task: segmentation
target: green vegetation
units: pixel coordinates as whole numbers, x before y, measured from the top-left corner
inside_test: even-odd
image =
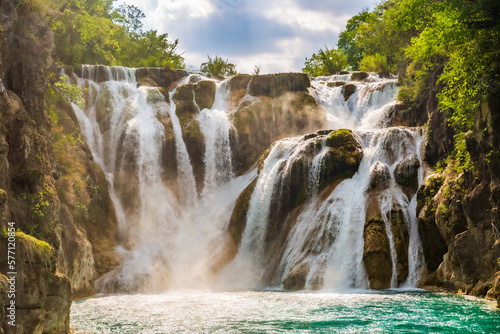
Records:
[[[49,206],[49,202],[46,200],[44,200],[44,196],[43,192],[40,192],[36,195],[31,195],[30,198],[30,212],[32,216],[43,217],[45,216],[45,212],[48,206]]]
[[[301,70],[307,74],[314,77],[319,76],[333,75],[347,68],[348,66],[348,60],[347,56],[343,51],[334,49],[329,49],[325,45],[325,50],[320,49],[317,53],[313,53],[313,54],[310,58],[306,58],[305,63],[305,67]]]
[[[418,0],[389,0],[381,3],[372,11],[365,9],[348,21],[345,30],[340,34],[338,46],[347,56],[347,61],[353,70],[396,72],[401,69],[405,70],[400,91],[399,98],[417,108],[425,108],[426,97],[431,79],[437,85],[439,110],[446,113],[447,123],[454,128],[455,149],[447,161],[455,160],[457,171],[467,171],[473,167],[466,143],[466,132],[473,129],[476,111],[483,102],[498,93],[500,86],[500,2],[493,0],[442,0],[438,1]]]
[[[38,239],[19,230],[16,230],[16,240],[21,246],[24,251],[24,255],[28,263],[31,264],[36,263],[37,260],[41,262],[45,266],[51,266],[52,262],[52,257],[54,254],[54,248],[44,241]]]
[[[168,34],[160,34],[155,30],[143,31],[141,19],[145,17],[140,9],[132,5],[123,4],[117,9],[113,7],[114,0],[50,0],[41,2],[40,6],[46,15],[54,35],[57,61],[63,64],[75,66],[82,64],[92,64],[115,65],[134,67],[142,67],[153,66],[175,68],[185,68],[183,56],[177,52],[178,40],[169,41]]]
[[[212,59],[208,54],[208,61],[201,64],[200,68],[202,72],[217,76],[223,76],[221,77],[227,76],[236,75],[236,66],[228,61],[218,56]]]
[[[331,132],[327,138],[326,141],[326,145],[330,147],[338,147],[343,146],[347,144],[352,144],[353,138],[352,131],[348,129],[339,129],[339,130]]]

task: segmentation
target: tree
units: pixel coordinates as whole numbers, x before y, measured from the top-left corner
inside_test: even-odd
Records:
[[[363,57],[363,50],[359,43],[357,33],[358,35],[358,30],[362,24],[368,23],[371,19],[371,14],[366,7],[359,13],[348,20],[345,31],[341,32],[339,36],[338,47],[341,50],[346,54],[349,66],[354,70],[359,70],[359,64]]]
[[[56,58],[59,63],[75,66],[82,64],[95,64],[128,66],[132,67],[147,66],[153,66],[175,68],[185,68],[184,59],[177,49],[179,43],[177,39],[171,42],[168,39],[168,34],[159,34],[156,30],[142,31],[142,20],[145,16],[138,7],[127,5],[122,5],[115,11],[112,6],[113,0],[68,0],[60,10],[55,2],[47,1],[45,11],[55,36],[56,50]]]
[[[219,76],[230,76],[236,74],[236,65],[229,63],[228,59],[224,60],[221,57],[217,56],[213,59],[208,55],[208,61],[201,64],[201,72],[208,73],[212,75]]]
[[[117,10],[112,13],[114,17],[113,22],[117,23],[125,27],[128,32],[135,33],[139,34],[142,31],[143,23],[140,21],[145,18],[145,14],[137,7],[133,5],[121,4]]]
[[[347,60],[347,56],[340,50],[333,49],[329,49],[325,45],[325,50],[320,49],[317,54],[314,52],[310,59],[306,58],[305,63],[305,67],[301,70],[305,73],[313,77],[325,75],[332,75],[337,73],[347,68],[348,64]]]
[[[394,68],[391,68],[388,63],[386,56],[377,53],[374,55],[368,55],[364,57],[361,61],[358,68],[362,71],[373,72],[382,72],[387,73],[394,72]]]

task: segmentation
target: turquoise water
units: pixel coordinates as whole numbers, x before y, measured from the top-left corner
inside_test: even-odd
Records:
[[[360,333],[500,333],[500,312],[494,308],[494,303],[478,299],[440,293],[434,293],[419,291],[386,291],[382,292],[360,291],[345,293],[321,293],[301,292],[255,291],[220,292],[181,290],[158,295],[125,295],[100,297],[74,302],[71,309],[71,328],[92,333]]]

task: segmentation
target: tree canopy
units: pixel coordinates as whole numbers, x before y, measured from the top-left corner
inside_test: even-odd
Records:
[[[143,31],[143,25],[141,21],[146,15],[136,6],[123,4],[117,8],[113,7],[114,0],[49,0],[44,4],[46,13],[55,37],[57,61],[63,64],[76,66],[82,64],[93,64],[116,65],[133,67],[144,66],[157,66],[175,68],[185,68],[184,59],[177,49],[179,43],[177,39],[170,41],[167,34],[160,34],[155,30]]]
[[[437,77],[439,86],[437,96],[440,110],[447,113],[447,121],[455,130],[456,148],[463,147],[464,133],[473,127],[476,110],[486,99],[499,93],[500,81],[500,2],[496,0],[390,0],[381,2],[373,11],[364,10],[349,20],[345,30],[339,35],[339,48],[347,54],[348,62],[353,69],[378,70],[388,69],[393,72],[404,68],[403,84],[400,90],[400,98],[416,106],[423,104],[421,96],[427,90],[430,77]]]

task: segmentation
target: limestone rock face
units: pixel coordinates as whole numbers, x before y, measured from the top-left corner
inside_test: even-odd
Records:
[[[196,83],[187,83],[182,85],[177,88],[173,96],[173,101],[176,107],[176,113],[182,129],[183,139],[190,157],[198,189],[202,189],[205,169],[203,158],[205,153],[205,146],[204,137],[199,124],[196,118],[201,109],[206,108],[211,108],[214,102],[215,96],[215,83],[212,81],[203,80]]]
[[[390,288],[391,284],[392,270],[392,262],[389,241],[387,236],[385,224],[380,214],[375,207],[377,207],[376,200],[368,206],[368,212],[364,229],[364,244],[363,261],[369,280],[371,289],[385,289]]]
[[[308,76],[303,73],[278,73],[280,74],[257,75],[252,77],[248,85],[249,94],[253,96],[264,96],[272,98],[280,96],[288,92],[307,92],[307,88],[310,87],[310,81]]]
[[[422,111],[415,107],[412,107],[405,103],[400,101],[392,106],[389,113],[389,117],[390,121],[388,125],[391,126],[410,126],[408,127],[423,126],[427,122],[428,118],[426,113]]]
[[[266,96],[262,96],[257,98],[250,98],[240,103],[233,115],[233,123],[237,131],[238,137],[238,151],[235,157],[235,165],[237,174],[246,170],[255,163],[262,152],[274,141],[288,136],[292,136],[311,132],[318,128],[321,128],[326,121],[325,115],[320,109],[314,98],[306,92],[288,92],[280,96],[272,99]]]
[[[249,208],[250,200],[256,184],[256,180],[254,180],[240,195],[237,200],[232,212],[228,227],[227,239],[225,243],[224,251],[219,253],[212,263],[212,270],[216,272],[233,260],[237,253],[241,242],[242,235],[246,226],[246,216]]]
[[[368,78],[369,74],[366,72],[353,72],[351,75],[351,80],[354,81],[362,81]]]
[[[138,82],[140,82],[147,78],[153,80],[157,87],[163,87],[169,90],[172,88],[174,83],[180,80],[188,75],[187,71],[183,70],[175,70],[167,68],[138,68],[136,71],[136,78]]]
[[[118,265],[118,260],[114,250],[117,240],[117,223],[113,205],[108,190],[108,184],[103,172],[97,163],[92,160],[92,155],[87,145],[82,141],[75,141],[75,145],[70,144],[74,139],[82,136],[71,105],[65,101],[58,101],[52,110],[57,116],[57,126],[52,126],[52,135],[54,139],[54,154],[60,176],[55,183],[56,190],[61,203],[59,214],[59,220],[61,225],[60,240],[60,246],[58,250],[58,267],[61,272],[67,275],[71,282],[71,293],[73,298],[94,295],[93,283],[95,279]]]
[[[404,218],[404,213],[399,205],[394,205],[390,213],[390,222],[391,230],[394,240],[394,245],[396,253],[396,281],[398,285],[405,282],[408,276],[408,256],[409,238],[408,227]]]
[[[356,90],[356,86],[353,84],[347,84],[342,87],[342,93],[344,96],[345,101],[347,101],[350,97]]]
[[[286,171],[284,170],[271,205],[273,209],[269,214],[265,239],[265,246],[269,264],[264,281],[270,283],[278,269],[279,261],[287,236],[302,210],[307,199],[319,192],[322,196],[326,196],[343,180],[352,176],[358,170],[363,154],[361,146],[350,130],[341,130],[331,131],[327,130],[306,135],[301,138],[303,145],[299,145],[294,152],[294,157]],[[250,200],[257,181],[256,179],[240,196],[233,211],[228,229],[231,241],[227,248],[236,249],[240,242],[242,234],[245,229]],[[300,263],[284,278],[282,283],[286,289],[294,290],[303,289],[305,284],[308,271],[307,263]],[[322,150],[322,161],[316,190],[310,185],[308,177],[313,159]],[[330,246],[335,238],[333,233],[317,243],[304,246],[304,251],[325,248]],[[259,173],[271,149],[267,149],[259,160]],[[322,287],[322,281],[313,286],[318,288]],[[327,148],[324,152],[323,147]]]
[[[0,2],[0,76],[7,90],[7,97],[0,93],[0,228],[5,228],[8,222],[15,222],[15,227],[21,231],[17,233],[17,318],[16,333],[67,333],[69,329],[69,314],[71,295],[93,295],[92,281],[106,269],[99,264],[112,262],[116,223],[103,172],[93,161],[88,147],[77,139],[79,132],[71,106],[62,104],[53,105],[53,118],[49,118],[46,112],[47,105],[46,92],[54,45],[52,33],[40,10],[31,2],[16,2],[7,0]],[[3,236],[0,240],[2,253],[8,244]],[[3,274],[8,271],[4,264],[0,264],[0,270]],[[105,104],[101,115],[106,118]],[[2,323],[2,329],[11,328]],[[96,260],[109,251],[108,255]]]
[[[453,166],[454,161],[441,173],[428,178],[418,193],[418,223],[426,264],[422,285],[441,286],[455,291],[459,289],[468,294],[498,298],[494,285],[500,254],[500,235],[498,231],[500,224],[498,212],[499,204],[500,166],[498,156],[490,153],[498,149],[499,143],[493,138],[500,130],[487,120],[499,113],[497,98],[492,97],[479,108],[476,114],[476,122],[480,125],[466,134],[466,148],[474,165],[472,169],[458,172]],[[426,152],[428,161],[443,156],[435,139],[448,136],[443,129],[431,122],[431,131],[436,131]],[[490,159],[485,157],[490,154]]]
[[[303,263],[298,266],[294,268],[286,278],[282,281],[283,287],[287,290],[301,290],[305,288],[306,279],[309,272],[309,266],[305,263]]]

